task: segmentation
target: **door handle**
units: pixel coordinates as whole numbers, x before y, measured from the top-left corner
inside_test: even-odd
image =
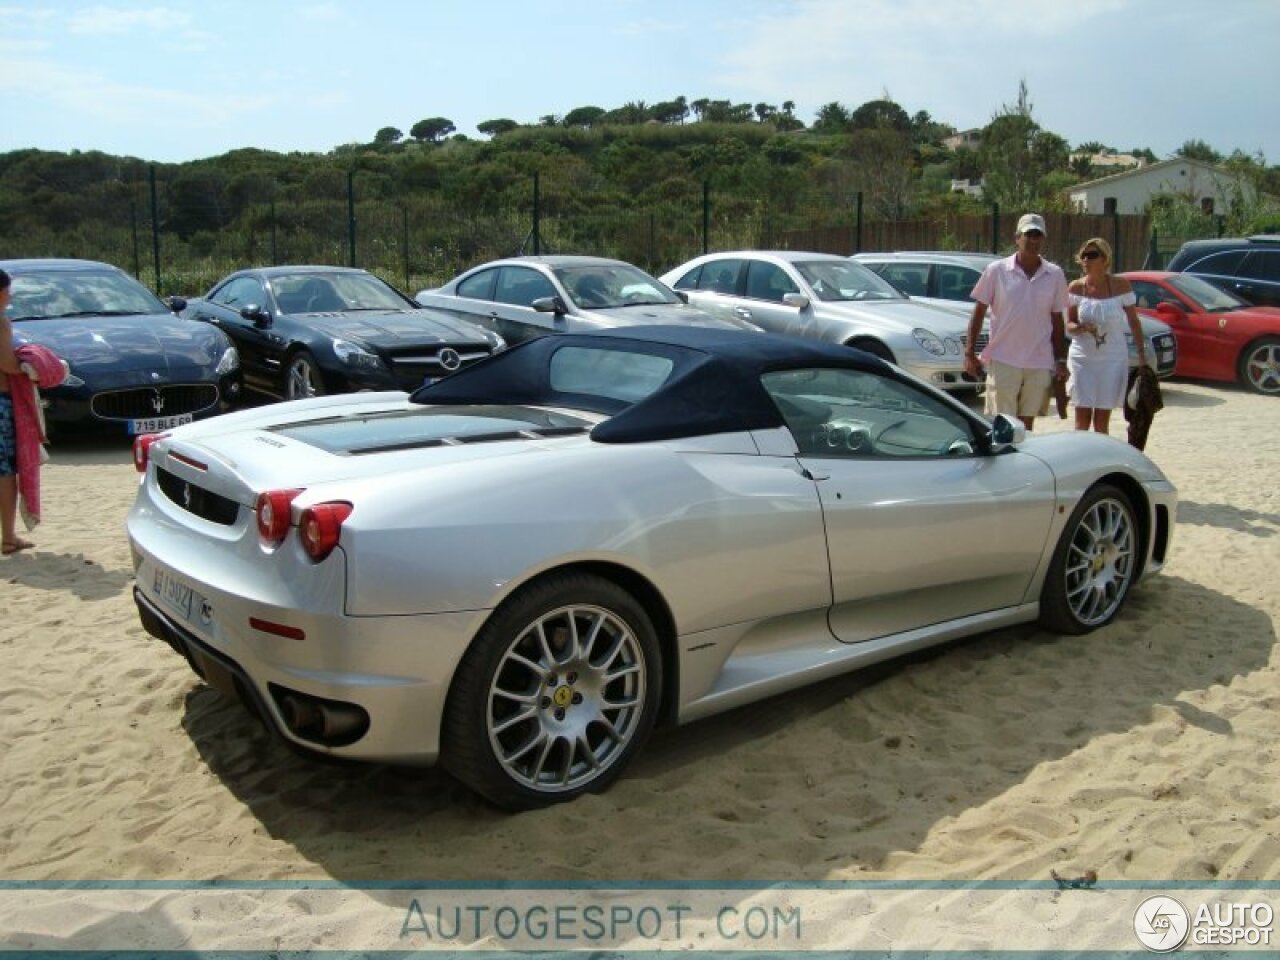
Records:
[[[752,315],[749,309],[742,307],[736,307],[733,311],[736,316],[745,319],[749,319]]]

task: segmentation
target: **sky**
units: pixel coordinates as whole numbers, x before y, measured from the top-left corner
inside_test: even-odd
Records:
[[[633,101],[651,104],[683,96],[752,104],[794,102],[796,115],[809,125],[822,105],[835,101],[851,108],[887,96],[911,114],[922,111],[961,130],[982,127],[1026,85],[1037,123],[1074,145],[1095,140],[1120,151],[1147,147],[1163,160],[1189,140],[1202,140],[1224,155],[1237,149],[1280,165],[1280,0],[814,0],[151,0],[96,3],[71,0],[0,1],[0,149],[95,150],[157,162],[186,162],[249,146],[280,152],[325,152],[344,144],[370,142],[383,126],[407,132],[421,118],[447,117],[461,134],[480,139],[476,124],[500,117],[527,124],[586,105],[611,109]]]

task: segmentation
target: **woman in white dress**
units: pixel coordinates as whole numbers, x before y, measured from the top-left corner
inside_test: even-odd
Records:
[[[1146,363],[1143,337],[1134,295],[1128,279],[1111,275],[1112,253],[1110,245],[1102,238],[1092,238],[1081,246],[1076,258],[1085,275],[1069,284],[1070,303],[1066,329],[1072,339],[1068,355],[1068,390],[1075,408],[1075,429],[1108,433],[1111,411],[1123,406],[1128,374],[1128,349],[1125,333],[1130,332],[1137,347],[1139,364]]]

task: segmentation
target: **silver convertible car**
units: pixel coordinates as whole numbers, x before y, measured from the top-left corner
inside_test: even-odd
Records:
[[[137,440],[134,459],[144,475],[127,524],[136,571],[135,599],[145,628],[180,652],[207,683],[245,702],[271,729],[296,746],[351,759],[442,765],[498,806],[524,809],[602,789],[617,777],[657,723],[683,723],[952,638],[1035,620],[1051,631],[1075,635],[1109,623],[1140,579],[1161,569],[1170,546],[1177,491],[1144,454],[1110,437],[1080,431],[1030,437],[1010,419],[984,420],[944,393],[861,351],[794,337],[666,326],[539,337],[417,391],[323,397],[256,408]]]

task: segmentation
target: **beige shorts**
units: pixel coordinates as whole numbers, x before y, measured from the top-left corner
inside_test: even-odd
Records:
[[[987,365],[984,411],[988,416],[1000,413],[1020,417],[1033,417],[1047,415],[1049,411],[1054,371],[1042,369],[1029,369],[1004,364],[998,361],[990,361]]]

